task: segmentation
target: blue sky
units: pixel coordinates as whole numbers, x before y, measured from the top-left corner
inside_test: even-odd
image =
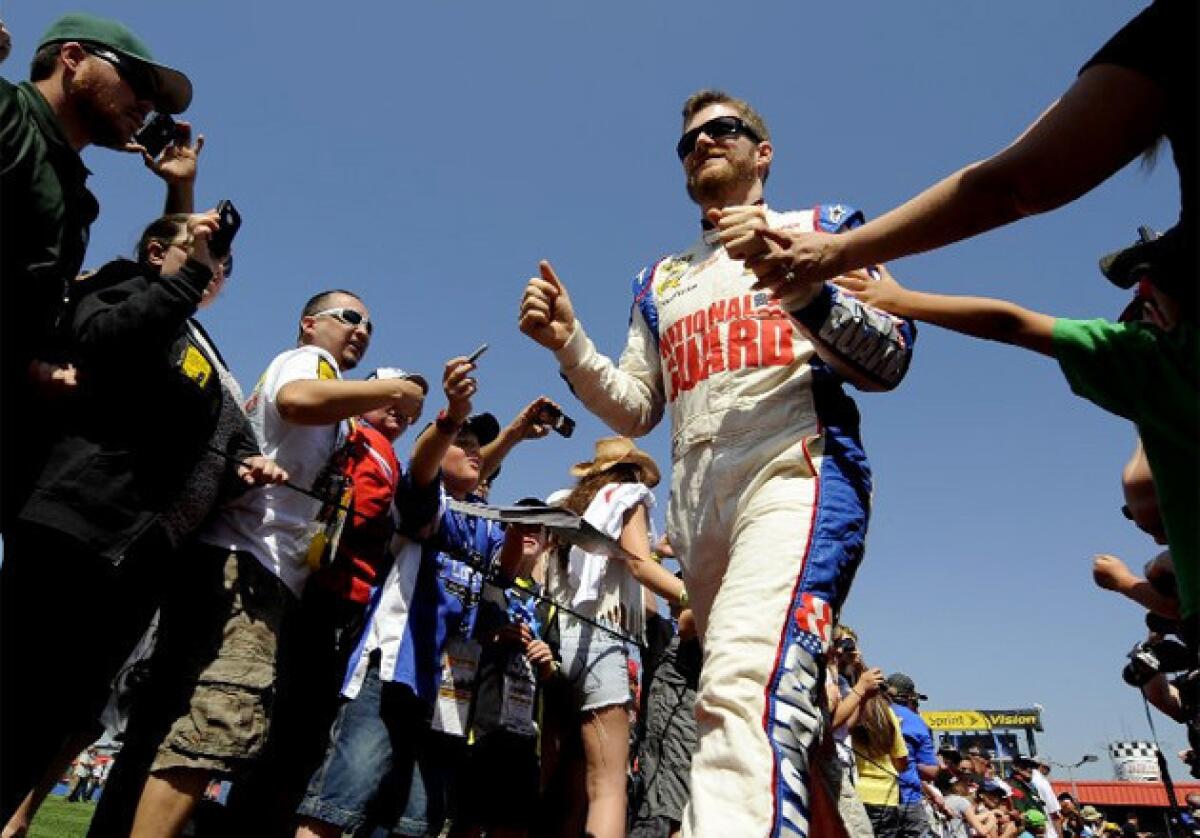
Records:
[[[539,257],[554,261],[592,338],[611,355],[623,346],[631,278],[641,266],[694,240],[698,223],[673,152],[682,100],[698,87],[719,86],[754,102],[772,128],[777,153],[766,199],[780,209],[841,200],[877,216],[949,171],[1002,147],[1066,88],[1084,60],[1143,4],[1116,0],[813,3],[346,3],[333,5],[108,1],[92,10],[122,19],[143,36],[160,58],[190,72],[197,94],[188,116],[207,137],[198,191],[203,207],[231,197],[245,216],[234,275],[223,297],[201,317],[245,387],[294,339],[297,311],[309,294],[338,285],[361,292],[379,326],[362,370],[396,364],[439,379],[443,361],[487,341],[477,404],[506,420],[540,392],[558,399],[579,422],[575,437],[525,444],[510,457],[494,496],[501,501],[557,488],[605,429],[568,394],[549,355],[517,333],[515,308]],[[1141,565],[1156,549],[1120,516],[1119,470],[1133,445],[1133,428],[1072,396],[1052,361],[923,327],[912,371],[898,392],[857,396],[876,479],[875,511],[867,557],[843,617],[859,629],[870,662],[911,674],[936,708],[1044,706],[1043,750],[1064,763],[1101,749],[1106,739],[1147,736],[1140,698],[1117,677],[1125,652],[1142,633],[1139,613],[1090,583],[1090,557],[1104,550]],[[1133,240],[1137,224],[1169,227],[1179,210],[1175,172],[1166,153],[1149,174],[1135,164],[1068,209],[891,267],[901,280],[925,289],[1001,296],[1064,317],[1115,316],[1126,299],[1096,271],[1096,257]],[[84,154],[103,208],[86,262],[93,267],[129,249],[161,207],[162,187],[137,158],[92,148]],[[44,0],[4,6],[15,52],[0,72],[21,79],[37,39],[53,17],[81,4]],[[665,469],[670,445],[662,427],[643,443]],[[1182,732],[1162,722],[1168,752],[1182,747]]]

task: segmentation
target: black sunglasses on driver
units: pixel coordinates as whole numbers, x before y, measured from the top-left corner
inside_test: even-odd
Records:
[[[761,142],[763,138],[740,118],[736,116],[718,116],[684,133],[677,144],[676,151],[680,161],[685,160],[694,150],[700,134],[703,133],[715,141],[739,135],[745,136],[757,143]]]

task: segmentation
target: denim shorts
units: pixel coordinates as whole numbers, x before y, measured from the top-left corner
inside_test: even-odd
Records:
[[[365,823],[369,809],[386,781],[408,788],[414,759],[414,748],[428,727],[428,709],[410,691],[398,685],[382,684],[379,675],[379,661],[376,655],[370,663],[360,690],[354,699],[346,700],[339,707],[323,762],[311,779],[296,813],[339,827],[345,832],[354,832]]]
[[[624,705],[631,701],[628,666],[628,650],[624,643],[612,635],[566,615],[560,615],[560,650],[563,673],[570,684],[575,709],[584,712],[615,705]]]

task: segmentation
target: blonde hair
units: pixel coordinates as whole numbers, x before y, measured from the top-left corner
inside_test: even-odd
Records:
[[[850,731],[855,748],[868,758],[876,758],[889,755],[893,746],[895,734],[895,726],[889,701],[882,692],[878,692],[861,701],[858,722]]]

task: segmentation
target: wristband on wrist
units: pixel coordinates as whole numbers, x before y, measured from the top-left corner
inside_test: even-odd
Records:
[[[690,599],[686,587],[683,587],[679,596],[679,604],[682,609],[688,608],[690,604]]]
[[[448,415],[445,408],[438,413],[434,423],[437,430],[448,435],[456,434],[462,426],[462,422],[454,419]]]

